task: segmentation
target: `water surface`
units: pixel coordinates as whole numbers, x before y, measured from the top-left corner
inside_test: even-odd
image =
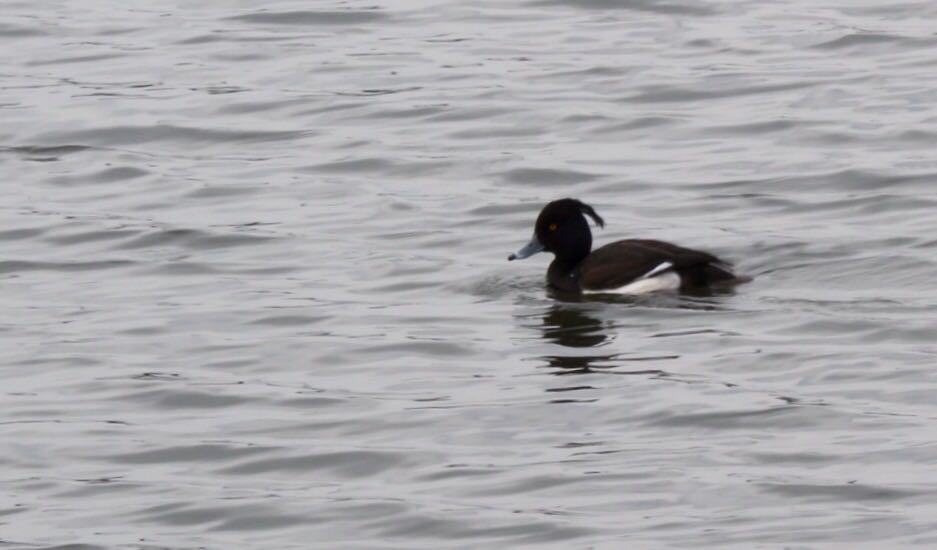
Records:
[[[0,539],[8,548],[864,548],[933,547],[937,540],[937,428],[934,309],[937,304],[937,160],[935,156],[937,10],[930,2],[674,1],[394,2],[82,2],[7,3],[0,17],[0,43],[8,54],[0,85],[0,163],[6,192],[0,206],[0,385],[4,407]],[[608,222],[596,243],[632,236],[661,238],[719,253],[756,279],[730,294],[568,301],[544,290],[545,255],[509,264],[505,256],[527,240],[541,204],[564,195],[589,201]]]

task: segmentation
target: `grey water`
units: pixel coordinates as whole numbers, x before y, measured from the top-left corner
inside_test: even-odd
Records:
[[[937,546],[937,56],[937,5],[930,1],[796,0],[272,1],[166,1],[4,2],[0,14],[0,405],[0,549],[370,548],[932,548]],[[547,255],[508,264],[506,256],[528,240],[539,207],[565,195],[588,201],[608,221],[597,244],[628,237],[659,238],[718,253],[755,280],[730,293],[570,301],[544,288]]]

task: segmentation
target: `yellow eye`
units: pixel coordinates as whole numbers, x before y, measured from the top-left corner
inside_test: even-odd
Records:
[[[551,223],[548,227],[550,231],[555,231],[557,228],[558,227],[556,223]]]

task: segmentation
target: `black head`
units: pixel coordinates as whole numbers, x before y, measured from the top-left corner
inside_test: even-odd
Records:
[[[566,198],[548,203],[541,211],[535,225],[534,235],[530,243],[515,254],[510,255],[509,260],[525,258],[539,251],[553,252],[559,260],[577,263],[590,253],[592,242],[591,231],[585,216],[590,216],[598,226],[604,227],[604,220],[596,213],[592,207],[576,199]]]

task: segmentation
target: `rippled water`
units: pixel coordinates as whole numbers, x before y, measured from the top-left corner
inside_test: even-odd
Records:
[[[0,385],[4,399],[0,540],[4,548],[881,548],[937,546],[937,378],[934,310],[937,305],[937,130],[937,9],[932,2],[603,0],[514,2],[107,2],[6,2],[1,13],[0,154],[5,193],[0,205]],[[506,256],[526,240],[541,204],[564,195],[587,200],[609,221],[596,243],[632,236],[663,238],[723,255],[756,280],[728,295],[566,302],[544,290],[545,256],[508,264]]]

